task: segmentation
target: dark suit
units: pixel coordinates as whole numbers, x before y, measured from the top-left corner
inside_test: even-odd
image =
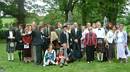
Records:
[[[81,41],[80,40],[82,36],[82,34],[81,30],[77,28],[77,30],[75,30],[75,28],[71,30],[72,43],[72,47],[74,56],[76,59],[81,57],[81,51],[80,53],[81,49]],[[79,42],[75,42],[75,39],[79,40],[77,41]]]
[[[42,60],[42,51],[43,41],[41,37],[41,32],[37,30],[33,30],[35,31],[32,31],[32,40],[33,52],[34,62],[37,64],[41,64]]]
[[[18,50],[18,54],[20,62],[22,59],[23,61],[23,50],[24,46],[22,41],[22,37],[21,33],[24,33],[22,32],[24,31],[20,32],[20,30],[17,30],[16,33],[16,50]]]
[[[16,49],[18,50],[22,50],[23,48],[23,43],[21,42],[22,40],[22,36],[20,30],[17,30],[16,33],[16,43],[17,41]]]
[[[46,37],[45,40],[44,44],[45,44],[44,48],[48,48],[49,46],[50,40],[49,35],[50,37],[50,28],[45,28],[43,32],[44,32],[44,36]]]
[[[66,32],[62,32],[60,35],[60,43],[62,44],[67,43],[67,37],[65,33]],[[69,37],[68,35],[69,39],[68,37],[69,43],[70,45],[70,34],[68,32]]]
[[[67,36],[65,32],[63,32],[60,34],[60,42],[61,44],[67,44],[68,43],[69,44],[69,47],[70,47],[70,44],[71,42],[70,42],[70,36],[68,32],[68,39],[67,39]],[[69,58],[69,52],[68,52],[70,48],[63,48],[64,49],[64,56],[65,58]],[[64,46],[63,46],[64,47]]]

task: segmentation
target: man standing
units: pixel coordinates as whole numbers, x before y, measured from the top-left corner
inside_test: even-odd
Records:
[[[70,37],[68,32],[67,31],[67,26],[63,26],[63,31],[60,36],[60,41],[64,51],[64,56],[66,60],[65,64],[66,62],[66,65],[68,60],[69,60],[67,51],[69,47],[70,43]]]
[[[33,27],[32,35],[32,39],[33,53],[33,58],[34,56],[33,60],[34,58],[34,63],[36,63],[38,65],[42,63],[42,51],[43,41],[41,35],[41,33],[38,29],[36,25],[33,25],[32,29]]]
[[[81,58],[81,43],[80,38],[81,40],[82,34],[81,29],[78,28],[78,25],[75,21],[74,26],[75,27],[71,30],[72,42],[72,47],[75,60],[76,59]]]

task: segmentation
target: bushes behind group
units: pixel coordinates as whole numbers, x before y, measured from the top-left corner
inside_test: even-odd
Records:
[[[6,34],[5,34],[7,30],[6,28],[2,28],[1,30],[0,28],[0,39],[5,39],[6,38]]]

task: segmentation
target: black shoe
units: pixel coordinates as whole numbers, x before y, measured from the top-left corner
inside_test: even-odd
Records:
[[[63,66],[63,64],[60,64],[60,68],[64,67]]]

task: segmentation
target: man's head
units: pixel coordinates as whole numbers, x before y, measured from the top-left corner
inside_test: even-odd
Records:
[[[96,23],[97,28],[101,28],[101,24],[99,21],[97,22]]]
[[[77,22],[74,22],[73,26],[74,24],[74,28],[77,28],[78,26]]]

